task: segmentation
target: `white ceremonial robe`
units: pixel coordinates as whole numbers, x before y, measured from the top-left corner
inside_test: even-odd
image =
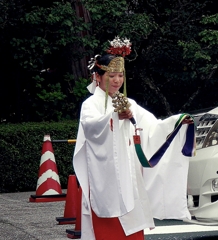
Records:
[[[106,113],[104,108],[105,98],[105,92],[97,87],[93,95],[86,100],[82,106],[77,141],[74,153],[73,162],[74,169],[82,189],[82,240],[95,240],[92,223],[91,208],[98,217],[118,217],[126,235],[129,235],[144,229],[154,227],[153,217],[156,217],[155,207],[157,202],[161,203],[160,211],[162,211],[162,207],[166,202],[162,195],[158,196],[157,191],[167,184],[156,172],[152,173],[153,169],[142,169],[134,148],[133,135],[135,131],[134,127],[129,120],[119,120],[118,115],[113,109],[111,96],[108,97],[108,103]],[[135,101],[129,99],[134,117],[139,127],[144,129],[140,133],[143,150],[146,155],[149,159],[165,140],[168,134],[172,131],[177,120],[178,116],[171,117],[165,120],[157,120],[154,115],[137,105]],[[181,185],[187,182],[180,179],[181,175],[177,176],[177,166],[176,162],[172,167],[171,175],[175,175],[178,181]],[[181,144],[176,142],[177,149],[166,151],[178,155],[181,150]],[[180,140],[184,144],[184,131],[181,131],[183,134],[174,140],[172,144],[176,141]],[[187,166],[182,170],[180,165],[178,170],[183,172],[182,177],[186,176]],[[177,213],[184,212],[184,216],[189,217],[185,209],[180,209]],[[172,196],[175,189],[171,189],[171,183],[170,182],[168,188]],[[170,156],[165,164],[171,164],[171,160],[175,157]],[[185,200],[179,198],[174,207],[180,206],[177,202]],[[177,188],[178,192],[182,188]],[[151,211],[155,211],[155,216]],[[155,168],[160,164],[161,160]],[[148,197],[147,190],[150,195]]]

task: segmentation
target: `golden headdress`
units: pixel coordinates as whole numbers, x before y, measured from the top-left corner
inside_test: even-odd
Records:
[[[103,70],[107,72],[124,72],[125,68],[124,67],[124,58],[122,57],[116,57],[112,59],[108,65],[109,66],[101,65],[100,65],[96,63],[97,66]]]

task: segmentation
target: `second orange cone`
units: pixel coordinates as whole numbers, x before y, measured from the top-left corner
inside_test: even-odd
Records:
[[[82,194],[82,190],[80,186],[79,188],[79,192],[77,202],[77,213],[75,227],[74,229],[66,229],[67,235],[68,238],[73,239],[77,239],[81,238],[81,209]]]
[[[69,175],[68,182],[67,192],[66,199],[64,214],[64,217],[57,217],[56,219],[61,225],[64,224],[74,224],[76,221],[77,207],[78,189],[77,180],[75,175]]]

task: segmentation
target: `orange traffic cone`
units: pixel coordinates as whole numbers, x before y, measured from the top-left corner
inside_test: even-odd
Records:
[[[44,138],[43,143],[41,160],[36,191],[36,195],[31,195],[29,199],[30,202],[46,202],[61,201],[65,201],[66,199],[66,194],[63,194],[61,189],[59,177],[54,155],[54,152],[52,147],[51,140],[49,135],[45,135]]]
[[[79,191],[77,201],[77,208],[76,221],[75,228],[74,230],[68,229],[66,229],[67,235],[68,238],[72,239],[76,239],[81,238],[81,205],[82,195],[82,191],[81,187],[79,187]]]
[[[64,217],[57,217],[56,219],[59,223],[60,224],[75,224],[76,220],[76,212],[78,193],[78,189],[77,180],[75,175],[69,175],[68,182],[67,194],[66,199],[64,214]]]

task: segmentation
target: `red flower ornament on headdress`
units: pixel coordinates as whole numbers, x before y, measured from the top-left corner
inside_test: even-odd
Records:
[[[110,54],[117,55],[124,57],[130,54],[131,52],[131,45],[132,45],[129,39],[126,38],[124,39],[121,38],[121,40],[117,35],[113,41],[109,41],[110,45],[109,49],[105,51]]]

